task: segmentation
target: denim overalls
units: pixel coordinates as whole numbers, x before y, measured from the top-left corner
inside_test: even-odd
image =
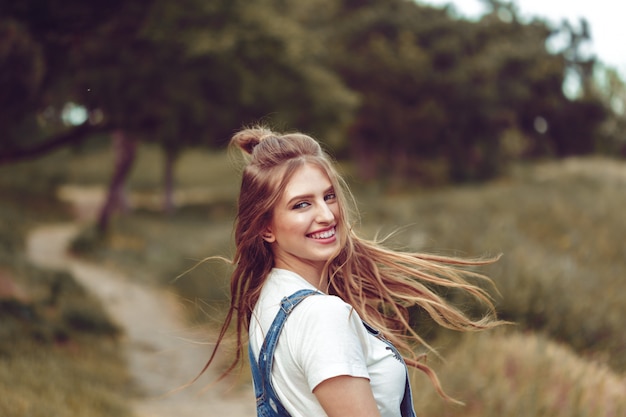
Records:
[[[304,289],[282,299],[280,308],[266,336],[260,351],[258,364],[249,344],[249,351],[250,363],[254,384],[258,417],[290,417],[289,413],[285,410],[271,384],[271,375],[274,353],[281,331],[288,316],[295,307],[306,297],[321,293],[308,289]],[[404,395],[401,405],[401,417],[416,417],[413,408],[411,390],[407,372],[407,376]],[[377,331],[364,322],[366,329],[373,335],[389,345],[394,353],[401,358],[396,348]]]

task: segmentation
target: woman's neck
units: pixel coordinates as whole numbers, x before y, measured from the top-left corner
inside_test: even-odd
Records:
[[[324,265],[322,264],[302,263],[300,262],[296,265],[285,262],[277,259],[274,266],[277,268],[287,270],[297,274],[317,289],[325,293],[327,292],[328,281],[327,277],[322,277],[324,269]]]

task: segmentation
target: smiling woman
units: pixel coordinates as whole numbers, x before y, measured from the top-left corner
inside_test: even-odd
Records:
[[[352,228],[349,190],[336,171],[330,158],[313,138],[300,133],[280,134],[264,128],[242,130],[232,138],[231,145],[244,151],[247,161],[242,177],[235,231],[236,254],[233,262],[235,269],[231,277],[231,300],[228,312],[215,348],[204,369],[210,366],[231,322],[236,321],[237,355],[225,374],[230,373],[242,358],[246,328],[249,333],[249,353],[259,416],[355,416],[414,417],[407,365],[425,372],[443,397],[450,399],[443,391],[436,376],[411,347],[417,342],[430,348],[411,326],[407,309],[414,306],[421,308],[443,327],[464,331],[490,328],[499,324],[488,294],[480,288],[467,282],[466,278],[489,279],[463,268],[487,264],[495,259],[468,260],[417,253],[397,252],[357,236]],[[432,290],[436,287],[461,289],[488,306],[489,315],[477,320],[468,317]]]
[[[307,163],[297,170],[293,175],[274,210],[271,221],[263,235],[263,239],[272,245],[275,267],[297,272],[316,288],[323,290],[322,273],[325,263],[340,251],[340,242],[337,238],[336,227],[340,217],[336,195],[327,174],[317,166]]]

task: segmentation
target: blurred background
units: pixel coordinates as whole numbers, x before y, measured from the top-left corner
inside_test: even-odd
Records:
[[[414,375],[414,403],[419,416],[626,416],[625,247],[626,167],[626,85],[623,69],[594,53],[594,26],[587,18],[556,20],[519,12],[525,1],[478,0],[480,11],[469,16],[456,6],[403,0],[144,0],[99,2],[38,0],[0,1],[0,416],[140,416],[132,403],[142,394],[126,352],[127,327],[110,313],[112,307],[75,277],[64,254],[123,276],[141,287],[163,289],[184,306],[184,326],[200,326],[210,335],[223,315],[228,295],[229,266],[218,262],[196,263],[209,255],[232,256],[232,228],[240,168],[224,147],[239,128],[263,122],[279,131],[299,130],[314,135],[335,158],[356,196],[361,214],[359,232],[369,238],[394,233],[388,243],[397,248],[473,257],[503,253],[501,260],[482,271],[493,278],[498,291],[491,289],[501,317],[516,323],[504,330],[460,336],[436,328],[415,311],[415,327],[443,356],[430,358],[448,392],[466,403],[465,408],[444,403],[422,375]],[[65,240],[50,232],[49,226],[64,226]]]

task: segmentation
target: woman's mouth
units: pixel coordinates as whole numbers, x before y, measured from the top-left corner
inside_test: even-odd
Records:
[[[327,239],[332,237],[336,235],[336,231],[335,227],[332,228],[321,232],[314,233],[307,235],[311,238],[316,239]]]

